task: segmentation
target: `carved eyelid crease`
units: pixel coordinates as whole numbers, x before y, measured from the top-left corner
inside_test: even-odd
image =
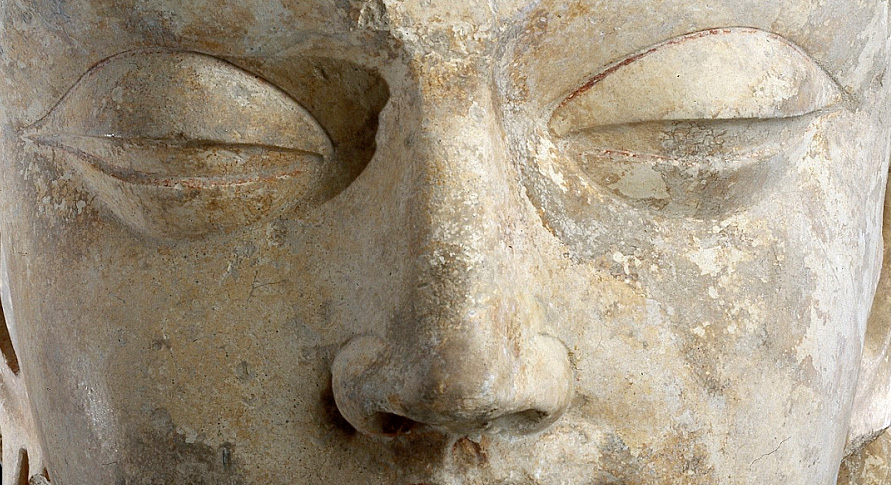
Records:
[[[192,52],[160,50],[143,50],[123,53],[101,62],[80,79],[46,117],[33,126],[26,135],[38,141],[43,138],[72,136],[114,139],[164,141],[171,144],[215,143],[265,146],[299,150],[325,156],[331,156],[331,143],[323,129],[307,111],[280,89],[253,75],[217,58]]]
[[[559,136],[603,126],[620,125],[651,121],[716,120],[751,118],[769,119],[799,116],[824,108],[840,99],[840,91],[836,84],[820,66],[799,48],[778,35],[752,28],[728,28],[707,30],[678,37],[639,52],[608,67],[565,98],[555,110],[550,121],[550,129]]]
[[[165,238],[187,238],[247,225],[276,216],[289,207],[308,202],[316,191],[323,188],[335,162],[333,145],[324,129],[298,102],[272,84],[223,60],[199,53],[156,49],[125,52],[102,61],[81,77],[49,114],[21,134],[37,146],[67,152],[69,160],[88,186],[113,213],[133,228]]]

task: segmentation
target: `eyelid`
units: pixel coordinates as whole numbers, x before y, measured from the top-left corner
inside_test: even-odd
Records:
[[[192,52],[164,50],[138,50],[116,55],[98,64],[80,79],[44,119],[35,124],[30,131],[38,135],[72,135],[129,139],[199,141],[274,146],[328,155],[332,152],[331,143],[322,127],[307,111],[283,91],[262,79],[215,57]]]
[[[841,99],[840,90],[828,74],[800,49],[778,35],[755,29],[743,28],[706,30],[675,38],[640,52],[614,64],[595,76],[565,99],[552,114],[550,129],[559,136],[603,126],[629,124],[649,121],[720,120],[748,118],[772,119],[798,116],[824,108]]]

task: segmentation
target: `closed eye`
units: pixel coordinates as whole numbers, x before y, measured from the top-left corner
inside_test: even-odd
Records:
[[[333,150],[326,133],[310,114],[286,94],[270,84],[221,60],[197,53],[169,51],[135,51],[113,57],[98,65],[82,78],[44,120],[36,124],[28,136],[34,141],[88,156],[112,172],[179,173],[185,177],[231,174],[235,177],[272,168],[248,163],[253,157],[226,157],[194,158],[201,151],[220,151],[233,146],[254,147],[254,151],[273,151],[315,154],[318,159],[332,158]],[[152,148],[158,151],[157,156],[148,156]]]
[[[823,69],[797,47],[775,34],[744,27],[697,32],[673,39],[632,55],[595,75],[561,101],[550,117],[549,126],[559,145],[592,181],[634,205],[641,205],[668,214],[710,218],[740,205],[776,180],[819,129],[820,120],[835,115],[830,108],[842,102],[841,90]]]
[[[333,175],[334,149],[324,129],[300,104],[275,86],[220,59],[198,53],[163,50],[144,50],[124,53],[107,59],[86,73],[45,118],[26,130],[23,137],[43,147],[65,151],[87,184],[112,211],[132,227],[163,237],[189,237],[249,224],[274,215],[291,206],[308,201],[326,185],[326,178]]]

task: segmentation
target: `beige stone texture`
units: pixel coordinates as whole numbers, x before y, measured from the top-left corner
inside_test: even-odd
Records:
[[[891,433],[885,432],[843,460],[838,479],[838,485],[879,485],[891,483],[891,464],[887,463],[891,455]]]
[[[0,286],[8,336],[0,335],[7,368],[0,368],[0,427],[4,484],[439,484],[865,484],[885,481],[891,405],[891,276],[887,268],[891,216],[883,215],[891,140],[889,5],[884,0],[764,1],[624,0],[241,0],[0,0]]]

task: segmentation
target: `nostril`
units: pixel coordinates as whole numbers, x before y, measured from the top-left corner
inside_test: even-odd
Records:
[[[388,412],[376,412],[366,419],[366,432],[380,436],[393,438],[414,433],[443,433],[453,435],[469,435],[481,433],[505,433],[520,435],[536,433],[551,425],[560,415],[537,409],[527,409],[522,411],[501,414],[496,410],[478,413],[474,416],[455,416],[442,413],[437,415],[438,419],[422,420],[413,419],[399,414]]]
[[[376,424],[375,428],[379,430],[381,435],[394,437],[410,433],[419,423],[409,418],[392,413],[388,413],[380,412],[371,417],[371,421]]]
[[[554,422],[559,415],[535,409],[530,409],[522,411],[511,413],[500,416],[493,420],[492,424],[492,428],[498,430],[508,430],[512,433],[519,434],[530,434],[538,432],[542,430]]]
[[[515,414],[516,417],[531,422],[540,422],[546,419],[549,415],[549,413],[543,411],[537,410],[528,410]]]

